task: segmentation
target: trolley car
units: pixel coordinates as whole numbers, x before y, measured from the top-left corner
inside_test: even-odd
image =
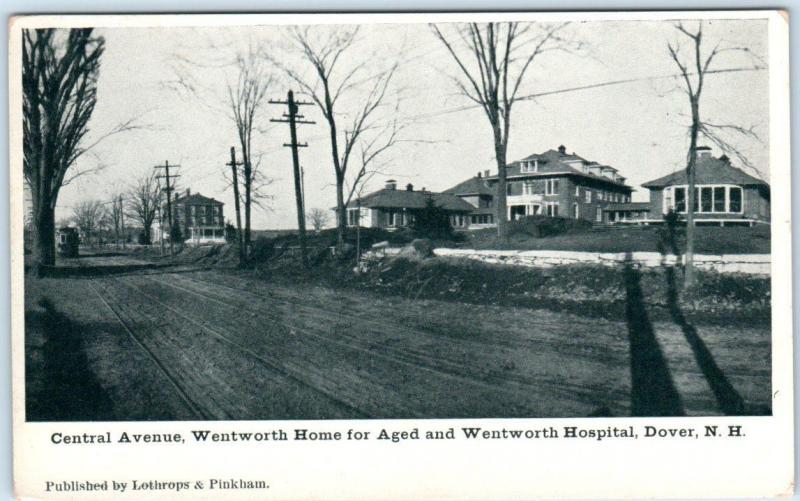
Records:
[[[77,228],[63,227],[57,231],[57,240],[58,242],[57,247],[60,255],[66,257],[78,257],[79,241],[79,236]]]

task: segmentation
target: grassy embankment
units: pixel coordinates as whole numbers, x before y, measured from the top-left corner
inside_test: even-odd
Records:
[[[438,299],[478,305],[485,304],[511,305],[565,311],[609,318],[623,318],[633,279],[656,318],[670,319],[678,310],[697,322],[724,323],[744,321],[768,324],[770,317],[770,281],[767,277],[699,272],[697,286],[690,290],[682,290],[680,270],[656,269],[628,270],[597,265],[572,265],[543,269],[488,264],[464,259],[446,258],[417,259],[411,258],[387,258],[373,262],[358,274],[354,272],[355,258],[338,259],[331,256],[330,249],[335,243],[335,231],[327,230],[309,236],[311,270],[304,270],[300,264],[297,236],[290,233],[256,241],[248,272],[277,283],[311,282],[335,288],[343,287],[370,291],[387,296],[398,296],[415,299]],[[437,246],[472,248],[537,249],[607,252],[642,251],[656,252],[663,249],[664,230],[653,227],[632,227],[609,230],[591,229],[538,238],[517,234],[506,244],[499,244],[491,229],[459,236],[454,240],[436,242]],[[769,253],[769,227],[699,227],[696,252],[703,254]],[[228,247],[213,249],[187,249],[176,258],[181,262],[220,267],[236,268],[236,253]],[[412,237],[404,233],[370,229],[361,231],[362,249],[385,239],[393,245],[401,245],[410,241]],[[355,231],[348,234],[348,242],[355,243]],[[678,246],[682,251],[684,244],[679,231]]]

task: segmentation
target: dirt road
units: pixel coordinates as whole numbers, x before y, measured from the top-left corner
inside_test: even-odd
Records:
[[[761,413],[770,410],[770,330],[762,327],[703,327],[649,322],[645,309],[633,301],[627,318],[616,322],[542,310],[476,305],[448,301],[410,300],[307,285],[277,286],[246,274],[179,267],[159,268],[121,255],[74,259],[61,277],[25,281],[28,420],[253,419],[511,417],[575,417],[591,415]]]

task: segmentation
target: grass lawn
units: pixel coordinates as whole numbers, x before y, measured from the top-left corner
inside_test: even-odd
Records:
[[[482,249],[585,251],[590,252],[658,252],[663,228],[655,226],[631,226],[633,227],[577,229],[560,235],[539,238],[520,233],[511,236],[508,242],[502,242],[497,238],[495,229],[485,229],[465,233],[465,240],[456,244],[456,247]],[[696,228],[695,252],[699,254],[770,254],[770,225],[760,225],[753,227],[732,227],[700,226]],[[680,229],[679,245],[682,252],[685,248],[685,229]]]

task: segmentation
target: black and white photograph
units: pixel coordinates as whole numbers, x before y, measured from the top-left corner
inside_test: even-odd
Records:
[[[792,359],[787,25],[778,11],[696,12],[153,15],[20,17],[10,28],[12,312],[16,474],[23,495],[56,499],[81,497],[243,499],[526,499],[531,497],[728,496],[791,493]]]
[[[771,414],[770,180],[767,22],[763,20],[665,21],[525,22],[157,28],[25,29],[22,44],[24,195],[26,419],[30,421],[195,420],[753,415]]]

